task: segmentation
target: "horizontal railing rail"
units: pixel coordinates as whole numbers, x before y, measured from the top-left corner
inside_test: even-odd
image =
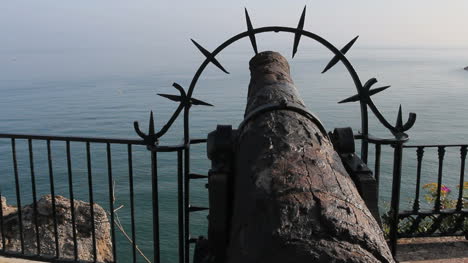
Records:
[[[468,144],[423,144],[419,145],[403,145],[403,148],[421,148],[419,147],[428,148],[434,148],[443,147],[447,148],[460,147],[460,148],[464,147],[468,147]]]
[[[64,141],[82,142],[99,143],[106,143],[125,144],[146,145],[142,139],[130,139],[114,138],[94,137],[90,137],[68,136],[60,136],[40,135],[22,134],[18,134],[0,133],[0,138],[21,139],[41,140]]]

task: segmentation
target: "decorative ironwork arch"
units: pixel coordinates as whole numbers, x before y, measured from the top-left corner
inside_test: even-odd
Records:
[[[303,29],[306,11],[306,6],[303,11],[298,24],[297,28],[278,26],[270,26],[257,28],[253,28],[247,9],[245,11],[247,30],[230,38],[217,47],[214,51],[210,52],[204,48],[194,40],[191,40],[206,58],[198,68],[193,77],[187,92],[179,84],[175,83],[172,85],[179,91],[179,95],[159,94],[158,95],[180,103],[167,123],[156,133],[154,130],[154,123],[151,111],[149,129],[148,134],[143,133],[139,128],[138,122],[134,122],[134,127],[137,134],[151,144],[157,144],[159,138],[163,136],[169,129],[184,109],[184,142],[187,146],[190,140],[189,133],[189,112],[192,105],[197,105],[214,106],[210,104],[191,97],[199,79],[208,64],[211,63],[227,74],[230,74],[215,57],[226,48],[235,42],[248,36],[254,51],[257,55],[258,50],[255,36],[260,33],[275,32],[279,32],[294,33],[294,38],[292,58],[296,54],[302,35],[316,41],[331,51],[335,55],[326,66],[322,72],[325,73],[339,62],[342,62],[350,75],[358,93],[338,103],[346,103],[359,101],[361,112],[361,135],[362,140],[361,157],[367,163],[368,147],[368,141],[378,141],[388,144],[399,141],[406,141],[408,137],[405,131],[409,130],[414,124],[416,120],[416,113],[410,113],[407,121],[403,125],[401,104],[398,113],[397,120],[395,125],[390,124],[378,109],[370,97],[390,87],[386,86],[370,89],[377,82],[376,78],[372,78],[363,84],[353,66],[345,55],[350,49],[356,41],[358,37],[353,39],[341,49],[339,49],[325,39],[313,33]],[[383,140],[369,135],[368,118],[368,107],[372,111],[382,125],[390,131],[395,137],[394,139],[387,139]]]

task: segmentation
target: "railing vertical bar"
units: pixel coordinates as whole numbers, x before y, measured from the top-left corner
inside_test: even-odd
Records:
[[[132,242],[132,254],[133,262],[135,263],[136,261],[136,240],[135,225],[134,204],[134,195],[133,174],[133,169],[132,150],[132,146],[133,145],[129,144],[127,145],[128,157],[129,179],[130,201],[131,222],[131,226],[132,236],[131,234]]]
[[[184,193],[183,189],[184,187],[183,182],[184,184],[183,175],[183,159],[182,150],[178,150],[177,153],[178,176],[177,178],[178,192],[178,220],[179,252],[179,262],[184,263],[185,258],[184,249],[185,251],[184,226]]]
[[[437,194],[434,207],[435,211],[440,211],[441,207],[441,190],[442,184],[443,168],[443,164],[445,152],[445,147],[443,146],[439,146],[438,149],[438,160],[439,158],[438,173]]]
[[[375,167],[374,171],[377,187],[377,189],[379,189],[380,175],[381,157],[381,144],[375,144]],[[377,195],[378,197],[378,192]]]
[[[457,204],[456,209],[457,211],[461,211],[463,207],[463,199],[464,181],[465,167],[467,152],[467,146],[462,146],[460,150],[461,160],[460,178],[459,185],[459,191]]]
[[[189,215],[190,213],[189,208],[190,202],[189,204],[190,183],[189,179],[190,167],[190,150],[189,145],[188,143],[186,149],[185,147],[184,162],[184,225],[184,239],[185,245],[184,247],[185,263],[189,263],[190,247],[190,225],[189,221],[190,219]]]
[[[70,141],[67,140],[66,143],[67,166],[68,174],[69,185],[70,203],[71,212],[73,241],[74,257],[74,261],[77,262],[78,260],[78,253],[77,240],[76,225],[75,212],[74,201],[73,184],[72,165],[71,160],[70,145]]]
[[[419,211],[420,207],[420,191],[421,175],[422,161],[424,153],[424,147],[417,147],[417,177],[416,181],[415,198],[413,205],[413,212],[417,213]]]
[[[20,187],[18,170],[16,154],[16,142],[14,138],[11,139],[12,151],[13,164],[15,180],[16,195],[18,211],[18,216],[19,226],[20,236],[21,250],[21,254],[24,254],[24,245],[23,228],[22,211],[21,198]]]
[[[32,189],[33,207],[33,218],[35,227],[36,237],[37,255],[40,255],[40,237],[38,221],[37,203],[37,199],[36,184],[35,180],[34,161],[32,139],[28,139],[29,161],[30,166],[31,182]]]
[[[151,149],[151,156],[152,190],[152,198],[153,220],[153,251],[154,262],[160,262],[160,254],[159,233],[159,212],[158,189],[158,180],[157,175],[158,177],[157,166],[157,153],[155,149]]]
[[[55,258],[59,258],[60,254],[59,249],[58,228],[56,209],[55,191],[54,178],[52,162],[51,144],[51,140],[47,140],[47,150],[48,162],[49,174],[50,188],[52,204],[52,209],[54,224],[54,228],[55,250]]]
[[[6,249],[5,248],[6,243],[5,240],[4,224],[3,217],[3,202],[1,201],[2,197],[1,188],[0,191],[0,229],[2,241],[2,250],[4,253]]]
[[[96,239],[95,226],[94,205],[93,189],[92,174],[91,152],[90,147],[90,142],[86,142],[86,157],[87,161],[88,183],[89,197],[90,209],[90,213],[92,232],[93,255],[93,262],[97,262],[97,254]]]
[[[392,215],[390,230],[390,248],[393,256],[397,255],[396,254],[398,233],[399,217],[399,205],[400,199],[401,181],[402,159],[403,151],[403,147],[402,142],[397,142],[394,146],[394,153],[393,176],[392,186],[391,207],[391,217]]]
[[[113,182],[112,168],[111,153],[111,148],[110,143],[107,143],[106,151],[107,153],[108,178],[109,190],[109,200],[111,223],[111,231],[113,259],[113,262],[117,262],[116,252],[115,231],[114,210],[114,205],[115,199],[114,195]]]

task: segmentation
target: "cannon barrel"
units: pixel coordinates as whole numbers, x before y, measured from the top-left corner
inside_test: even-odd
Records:
[[[233,169],[231,181],[231,199],[225,259],[217,262],[239,263],[262,262],[274,263],[297,262],[394,262],[380,227],[361,197],[353,181],[346,171],[339,157],[319,120],[307,110],[295,87],[290,75],[289,65],[286,59],[277,52],[261,52],[250,60],[251,77],[244,120],[237,131],[233,144]]]

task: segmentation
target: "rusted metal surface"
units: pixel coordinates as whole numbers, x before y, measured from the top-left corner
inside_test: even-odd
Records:
[[[367,208],[350,177],[346,172],[339,157],[328,138],[322,134],[321,129],[308,116],[286,109],[263,113],[253,118],[238,131],[235,165],[233,214],[226,262],[283,262],[393,262],[392,256],[377,222]],[[276,103],[288,103],[305,107],[290,77],[288,62],[280,54],[272,52],[261,52],[250,61],[251,79],[249,87],[246,115],[265,104]]]
[[[330,137],[335,149],[340,157],[343,165],[355,184],[360,195],[368,208],[381,227],[380,215],[378,205],[378,183],[372,172],[369,168],[357,155],[355,151],[355,147],[353,131],[349,126],[345,128],[335,128],[333,133],[330,133]]]

